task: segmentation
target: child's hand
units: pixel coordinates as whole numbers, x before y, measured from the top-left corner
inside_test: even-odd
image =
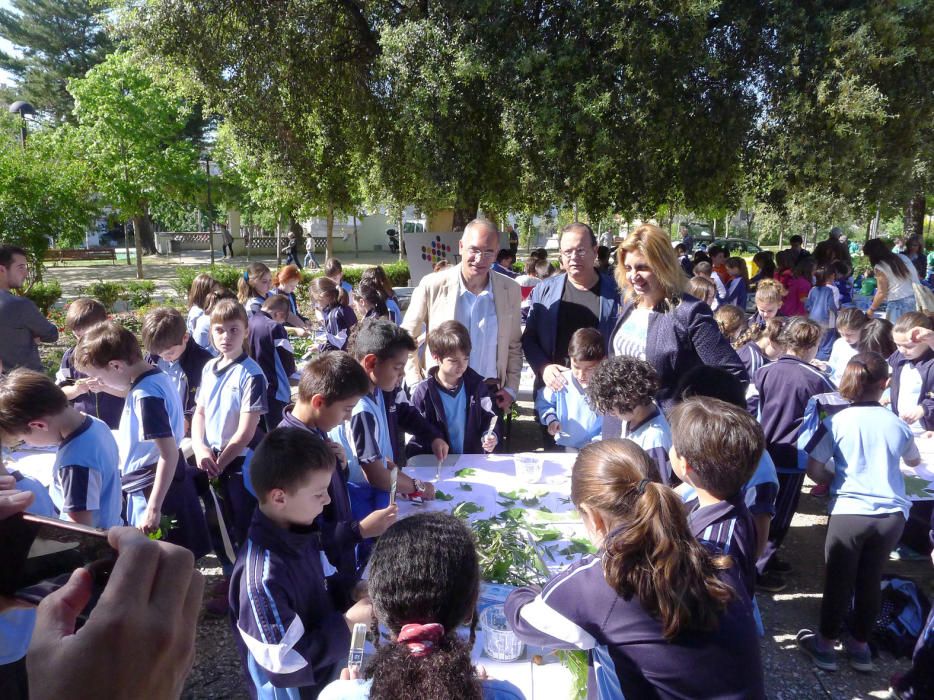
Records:
[[[395,503],[385,508],[374,511],[360,521],[359,529],[362,538],[366,539],[382,535],[390,526],[396,522],[398,514],[398,507]]]
[[[561,391],[565,386],[566,382],[561,373],[569,368],[556,364],[551,364],[546,366],[543,372],[542,377],[545,384],[554,391]]]
[[[449,453],[449,445],[441,438],[435,438],[431,444],[433,454],[439,462],[443,462]]]
[[[199,469],[206,472],[211,478],[219,475],[221,471],[213,454],[209,449],[203,446],[199,446],[194,449],[196,460],[196,464]]]
[[[485,452],[492,453],[495,449],[498,443],[497,437],[495,433],[485,433],[482,439],[481,445]]]
[[[160,526],[161,514],[160,510],[155,508],[151,505],[148,504],[143,514],[143,518],[137,527],[145,534],[150,534],[157,531]]]
[[[71,394],[74,396],[78,396],[89,392],[91,383],[100,381],[90,378],[83,378],[75,381]]]
[[[924,416],[924,410],[923,406],[919,405],[907,412],[900,415],[900,416],[907,424],[913,424],[919,420]]]
[[[332,452],[339,461],[345,464],[347,463],[347,458],[346,453],[343,447],[338,443],[334,441],[327,439],[326,442],[327,446],[331,449]]]
[[[85,392],[91,392],[98,393],[105,390],[105,386],[104,382],[98,378],[92,377],[76,381],[76,386],[83,386]]]
[[[547,431],[551,436],[555,436],[560,431],[561,427],[560,422],[556,420],[549,422],[547,427]]]
[[[924,343],[930,345],[934,344],[934,331],[923,327],[914,327],[909,332],[909,338],[912,343]]]
[[[369,626],[373,618],[373,610],[371,601],[368,596],[355,603],[350,609],[345,612],[344,617],[351,631],[355,624],[362,623]]]

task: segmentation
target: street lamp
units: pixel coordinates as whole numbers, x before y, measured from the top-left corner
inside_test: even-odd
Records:
[[[26,146],[27,130],[26,115],[34,116],[36,112],[35,108],[29,103],[25,101],[17,101],[9,106],[9,112],[15,114],[19,114],[22,120],[21,129],[21,143],[24,150]]]

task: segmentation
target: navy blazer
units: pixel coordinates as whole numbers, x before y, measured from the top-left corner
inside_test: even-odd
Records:
[[[646,348],[646,360],[658,371],[660,387],[656,399],[666,414],[673,408],[675,385],[687,372],[699,365],[720,367],[745,383],[749,380],[745,367],[734,349],[720,331],[707,304],[688,294],[683,294],[680,303],[671,310],[652,314],[649,321]],[[633,301],[626,301],[621,305],[619,316],[611,335],[609,347],[612,353],[613,339],[635,305]]]
[[[540,377],[545,367],[559,360],[554,357],[560,306],[567,275],[563,273],[544,280],[533,289],[531,296],[531,305],[522,339],[522,346],[527,361],[536,375]],[[616,282],[612,275],[601,272],[599,293],[600,299],[600,311],[597,329],[601,332],[607,344],[619,309],[620,295]]]
[[[924,406],[924,415],[921,419],[921,425],[926,430],[934,430],[934,351],[928,349],[917,361],[910,361],[897,351],[888,358],[888,362],[892,368],[890,390],[890,408],[898,415],[898,400],[900,388],[900,371],[903,366],[910,364],[919,371],[922,379],[922,385],[919,405]]]

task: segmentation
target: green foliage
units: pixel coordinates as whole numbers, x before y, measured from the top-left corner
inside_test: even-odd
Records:
[[[225,287],[230,290],[235,292],[237,288],[237,283],[243,274],[243,270],[229,265],[216,265],[203,267],[178,267],[176,278],[172,284],[173,288],[183,302],[187,302],[188,294],[195,277],[203,273],[208,274]]]
[[[62,289],[60,284],[57,280],[52,280],[47,282],[36,282],[23,292],[23,296],[29,298],[39,309],[44,315],[48,316],[51,308],[62,297]]]
[[[78,295],[90,297],[99,301],[105,308],[108,312],[112,312],[115,303],[120,300],[124,290],[124,286],[116,282],[106,282],[102,280],[98,280],[78,289]]]
[[[154,281],[142,280],[140,281],[131,281],[126,283],[121,290],[121,299],[127,302],[129,308],[138,309],[149,305],[153,294],[155,291],[155,285]]]
[[[392,286],[397,287],[403,287],[408,285],[410,277],[410,270],[406,261],[400,261],[387,264],[382,266]]]

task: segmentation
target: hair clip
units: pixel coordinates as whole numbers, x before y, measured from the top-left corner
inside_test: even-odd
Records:
[[[651,481],[648,479],[643,479],[639,481],[636,487],[636,492],[637,490],[638,495],[643,495],[645,491],[646,487]]]

